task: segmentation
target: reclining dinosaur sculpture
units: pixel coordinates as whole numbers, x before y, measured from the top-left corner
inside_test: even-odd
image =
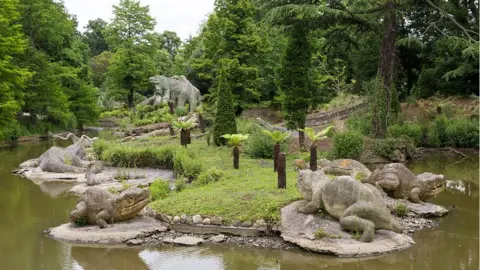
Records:
[[[299,191],[304,197],[304,201],[298,206],[297,211],[306,214],[313,214],[322,209],[331,216],[339,221],[342,228],[346,230],[362,232],[361,241],[368,242],[373,241],[375,229],[385,229],[401,233],[404,229],[391,214],[382,198],[382,196],[377,188],[371,185],[362,183],[354,179],[350,176],[339,176],[331,180],[325,175],[323,171],[318,170],[314,172],[310,170],[301,170],[298,175],[297,187]]]

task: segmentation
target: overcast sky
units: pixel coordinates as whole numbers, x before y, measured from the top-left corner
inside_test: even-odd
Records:
[[[157,23],[156,27],[156,31],[161,32],[165,30],[175,31],[182,40],[186,39],[190,35],[196,35],[200,23],[205,19],[207,14],[213,10],[214,0],[140,0],[141,6],[150,5],[150,14],[155,18]],[[112,17],[112,4],[118,5],[119,0],[64,0],[69,13],[76,15],[79,23],[78,30],[83,31],[89,20],[100,18],[109,21]]]

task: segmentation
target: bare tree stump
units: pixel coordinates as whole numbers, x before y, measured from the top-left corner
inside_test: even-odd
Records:
[[[236,146],[235,146],[232,151],[233,157],[233,165],[234,169],[239,169],[239,148]]]
[[[202,133],[206,133],[205,128],[204,119],[203,121],[203,116],[200,114],[198,114],[198,119],[199,125],[201,132]]]
[[[173,115],[174,115],[174,105],[172,101],[169,101],[168,103],[169,109],[169,113]]]
[[[310,170],[315,171],[317,170],[317,147],[315,143],[312,143],[310,147]]]
[[[275,173],[278,169],[278,159],[280,151],[280,144],[276,143],[274,146],[274,171]]]
[[[180,132],[180,139],[181,145],[186,147],[189,144],[191,144],[191,140],[190,131],[189,129],[185,130],[182,129]]]
[[[278,188],[281,189],[286,189],[286,154],[283,152],[279,154],[278,161]]]

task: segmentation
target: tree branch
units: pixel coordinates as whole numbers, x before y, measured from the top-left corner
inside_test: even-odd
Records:
[[[386,7],[383,6],[380,6],[370,9],[362,11],[354,11],[356,12],[348,11],[348,12],[353,15],[360,14],[368,14],[377,12],[382,10]]]
[[[445,11],[439,7],[434,4],[431,0],[425,0],[428,5],[429,5],[441,13],[449,19],[458,27],[463,31],[470,41],[475,41],[469,34],[466,28],[465,28],[453,18],[453,16],[449,14]]]

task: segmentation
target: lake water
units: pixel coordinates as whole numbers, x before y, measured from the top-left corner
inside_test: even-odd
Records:
[[[303,270],[328,268],[337,269],[478,269],[479,261],[479,182],[478,152],[465,159],[447,157],[437,154],[425,159],[407,165],[416,173],[427,171],[444,174],[448,180],[446,190],[430,201],[451,208],[451,212],[445,217],[437,219],[440,223],[440,228],[418,232],[413,237],[417,244],[412,248],[396,253],[373,258],[345,259],[310,253],[297,249],[285,251],[260,248],[246,248],[224,245],[207,245],[196,247],[177,247],[165,246],[149,249],[76,246],[59,242],[46,237],[43,230],[67,222],[69,212],[75,205],[77,197],[61,195],[61,191],[69,187],[40,186],[12,174],[9,172],[25,160],[37,157],[51,146],[47,143],[18,146],[0,149],[0,269],[46,269],[50,270],[63,269],[118,269],[183,269],[208,270],[223,269],[227,270],[262,269]]]

